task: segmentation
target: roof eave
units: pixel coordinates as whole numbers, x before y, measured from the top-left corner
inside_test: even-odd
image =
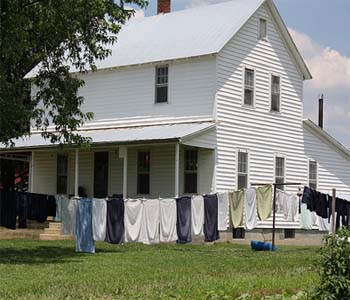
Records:
[[[350,160],[350,150],[343,145],[343,144],[338,141],[323,129],[321,128],[312,121],[313,120],[308,119],[304,119],[303,122],[304,125],[313,130],[313,132],[316,132],[319,136],[327,141],[332,145],[335,147],[345,155],[348,160]]]
[[[267,0],[264,2],[266,2],[277,23],[278,26],[282,33],[283,37],[289,48],[303,75],[304,80],[310,80],[312,79],[312,75],[307,65],[299,51],[294,41],[289,32],[287,27],[282,18],[276,6],[273,1],[274,0]]]

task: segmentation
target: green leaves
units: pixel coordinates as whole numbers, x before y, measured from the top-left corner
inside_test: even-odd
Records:
[[[58,1],[42,0],[0,0],[0,139],[0,143],[10,144],[12,139],[29,134],[29,122],[42,132],[45,138],[50,138],[52,142],[65,143],[79,143],[87,141],[79,137],[76,131],[85,122],[93,117],[92,112],[82,112],[80,108],[83,103],[84,99],[78,95],[78,90],[85,84],[78,76],[70,74],[68,66],[72,66],[81,73],[91,70],[96,70],[95,60],[102,60],[110,54],[109,46],[117,41],[117,35],[124,23],[133,15],[134,11],[123,8],[123,4],[135,4],[141,8],[147,6],[147,0],[126,0],[120,3],[113,0],[62,0]],[[32,80],[24,79],[25,75],[40,63],[40,68],[37,77]],[[30,90],[31,83],[40,89],[30,98]]]
[[[315,290],[313,299],[322,300],[335,300],[350,299],[350,229],[340,229],[335,236],[330,235],[325,237],[324,244],[322,251],[322,259],[320,263],[321,269],[320,271],[321,279],[319,286]]]

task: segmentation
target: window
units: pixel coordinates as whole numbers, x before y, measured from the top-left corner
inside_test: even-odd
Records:
[[[150,152],[148,151],[140,151],[139,153],[138,151],[137,172],[137,193],[140,194],[150,194]]]
[[[238,189],[247,188],[248,186],[248,153],[239,151],[238,154]]]
[[[97,198],[104,198],[108,196],[108,192],[109,164],[109,153],[107,152],[95,152],[94,155],[94,197]]]
[[[232,231],[233,235],[233,239],[245,239],[245,232],[244,228],[233,228]]]
[[[57,188],[57,194],[67,194],[67,185],[68,163],[68,159],[66,155],[57,155],[57,185],[56,190]]]
[[[295,229],[284,229],[284,238],[287,239],[295,239]]]
[[[309,187],[315,190],[317,190],[317,162],[315,161],[310,161],[309,164]]]
[[[168,67],[167,65],[165,66],[157,66],[156,69],[156,84],[155,99],[155,103],[167,103],[168,101]]]
[[[280,77],[273,75],[271,77],[271,111],[281,112],[280,111]]]
[[[275,166],[275,183],[277,184],[281,184],[285,183],[285,158],[283,157],[276,157]],[[284,190],[284,185],[280,185],[282,186],[277,186],[278,189],[283,190]]]
[[[261,18],[259,21],[259,39],[262,40],[267,39],[267,22],[266,20]]]
[[[254,70],[246,68],[245,70],[244,83],[244,104],[246,105],[253,106],[254,104],[254,88],[255,74]]]
[[[185,151],[185,157],[184,178],[184,192],[187,193],[193,194],[197,193],[197,181],[198,159],[198,151],[194,149],[189,149]]]

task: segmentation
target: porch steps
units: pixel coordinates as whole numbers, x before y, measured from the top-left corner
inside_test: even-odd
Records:
[[[73,236],[69,235],[63,235],[61,229],[62,231],[62,224],[58,222],[50,221],[49,223],[49,227],[44,229],[44,232],[40,234],[40,240],[73,240],[74,238]]]

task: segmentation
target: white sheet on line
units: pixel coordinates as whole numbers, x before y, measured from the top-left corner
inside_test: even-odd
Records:
[[[319,230],[320,231],[324,231],[329,232],[333,231],[331,229],[331,218],[329,223],[328,220],[329,219],[323,219],[322,217],[318,216],[317,219],[317,223]]]
[[[96,241],[104,241],[106,236],[107,216],[107,206],[106,199],[93,199],[92,204],[92,221],[93,235],[93,239]]]
[[[245,190],[244,197],[244,203],[245,221],[244,226],[246,230],[253,230],[257,225],[258,219],[257,210],[256,189],[254,188],[248,188],[250,189]]]
[[[293,222],[297,220],[297,218],[299,207],[299,202],[297,196],[292,194],[287,193],[283,193],[283,206],[282,204],[284,217],[287,221]]]
[[[174,199],[168,198],[170,199],[161,199],[160,202],[160,241],[163,242],[173,242],[177,240],[178,239],[176,225],[177,219],[177,215],[176,200]]]
[[[228,227],[229,215],[229,193],[227,192],[223,192],[225,193],[218,193],[218,230],[222,231],[226,231]]]
[[[62,223],[62,234],[67,235],[75,235],[76,229],[76,211],[77,201],[79,200],[72,198],[73,199],[69,199],[66,197],[62,199],[61,215]]]
[[[143,226],[145,230],[143,236],[143,240],[142,242],[146,244],[150,244],[159,243],[160,237],[159,239],[160,219],[160,200],[158,199],[148,199],[144,201],[143,200],[142,204],[144,207],[143,212],[144,210],[144,222]]]
[[[191,200],[191,229],[192,235],[193,237],[197,237],[204,236],[203,228],[204,220],[204,200],[203,196],[193,196]]]
[[[125,224],[125,242],[142,242],[144,239],[143,235],[145,231],[144,226],[144,206],[141,199],[125,199],[125,216],[124,220]]]

